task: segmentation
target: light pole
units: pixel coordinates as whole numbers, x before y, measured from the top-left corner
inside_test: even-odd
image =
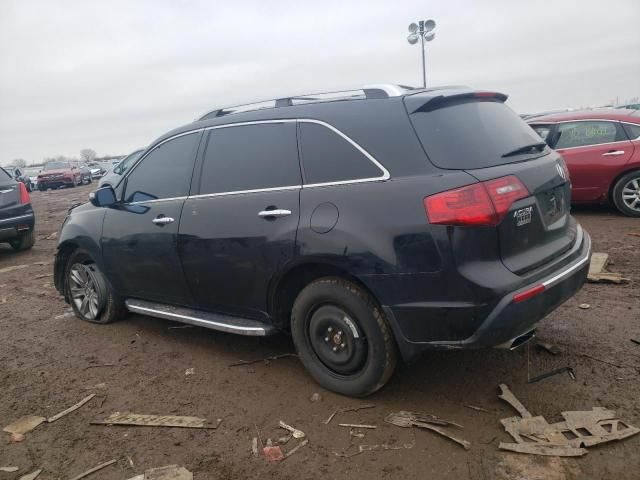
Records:
[[[426,76],[425,41],[432,41],[435,37],[435,30],[436,24],[434,20],[430,19],[426,21],[421,20],[417,23],[411,23],[408,28],[410,33],[407,38],[408,43],[414,46],[420,39],[422,54],[423,88],[426,88]]]

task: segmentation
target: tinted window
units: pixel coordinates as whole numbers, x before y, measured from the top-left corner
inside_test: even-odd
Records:
[[[0,180],[12,179],[10,178],[12,178],[10,174],[2,168],[0,168]]]
[[[300,172],[296,139],[295,123],[269,123],[221,128],[210,130],[201,177],[200,194],[219,193],[300,185]]]
[[[170,140],[153,149],[131,173],[127,178],[125,201],[130,202],[186,196],[189,192],[190,184],[198,141],[201,133],[193,133]]]
[[[551,129],[549,125],[531,125],[534,130],[541,138],[543,140],[546,142],[549,140],[548,137]]]
[[[305,184],[311,184],[382,177],[383,172],[368,158],[349,142],[325,126],[317,124],[300,122],[300,134],[302,161],[305,177]]]
[[[523,160],[523,155],[502,156],[507,153],[529,145],[540,143],[540,136],[531,128],[514,112],[501,102],[479,101],[468,101],[446,106],[434,110],[414,113],[410,116],[419,138],[430,160],[438,167],[448,169],[474,169],[515,162]]]
[[[582,122],[570,122],[559,124],[555,136],[554,148],[559,149],[586,146],[613,142],[623,140],[624,136],[615,123],[607,121],[586,121]]]
[[[137,159],[141,156],[144,150],[140,150],[135,152],[134,152],[121,161],[114,169],[114,172],[121,175],[130,167],[134,164]]]
[[[640,125],[630,124],[623,124],[624,128],[626,131],[629,138],[634,140],[640,138]]]

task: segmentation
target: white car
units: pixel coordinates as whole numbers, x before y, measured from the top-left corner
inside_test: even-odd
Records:
[[[106,173],[101,179],[99,183],[99,188],[106,186],[115,187],[126,170],[134,164],[145,150],[141,149],[133,152],[126,157],[111,170]]]

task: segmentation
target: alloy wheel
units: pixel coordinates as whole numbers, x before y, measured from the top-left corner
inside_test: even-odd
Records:
[[[90,266],[83,264],[76,264],[70,269],[69,276],[69,283],[70,293],[75,306],[79,313],[88,320],[94,320],[97,318],[101,304],[101,300],[96,280]]]
[[[640,212],[640,177],[636,177],[628,181],[624,186],[622,190],[622,199],[625,205],[629,208],[636,211]]]

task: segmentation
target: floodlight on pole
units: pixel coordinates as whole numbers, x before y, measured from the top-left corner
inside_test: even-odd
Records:
[[[426,70],[425,47],[425,41],[427,42],[432,41],[435,37],[435,32],[436,22],[431,19],[425,21],[422,20],[417,23],[411,23],[408,28],[409,32],[410,32],[407,38],[408,44],[415,45],[420,39],[422,58],[423,88],[426,88]]]

